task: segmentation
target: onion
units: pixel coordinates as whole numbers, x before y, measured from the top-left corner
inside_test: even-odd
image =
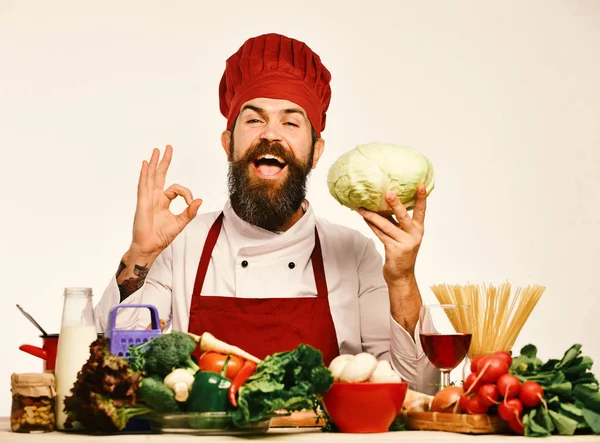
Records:
[[[453,412],[455,405],[459,402],[461,397],[464,393],[463,387],[459,386],[449,386],[437,392],[434,397],[431,404],[430,410],[434,412]]]

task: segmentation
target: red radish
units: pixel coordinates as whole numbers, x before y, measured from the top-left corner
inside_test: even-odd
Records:
[[[508,425],[512,431],[519,435],[524,435],[524,426],[521,418],[519,417],[518,417],[508,421]]]
[[[505,351],[499,351],[495,353],[494,356],[501,358],[507,363],[509,367],[512,363],[512,358],[511,354]]]
[[[499,394],[505,398],[509,398],[516,397],[519,393],[521,384],[518,378],[511,374],[503,374],[497,381],[497,386]]]
[[[498,404],[498,400],[499,394],[496,385],[492,384],[485,384],[480,387],[478,391],[479,400],[480,404],[486,407],[489,407],[493,405]]]
[[[482,382],[485,383],[495,383],[500,377],[508,372],[509,367],[505,360],[502,357],[498,357],[494,355],[490,355],[492,356],[487,356],[479,360],[477,367],[477,371]]]
[[[498,415],[504,420],[508,422],[518,417],[520,417],[523,411],[523,404],[519,399],[515,398],[511,398],[500,403],[498,407]]]
[[[489,408],[481,404],[480,399],[478,395],[474,395],[469,401],[467,405],[466,412],[469,414],[485,414],[487,411],[488,409]]]
[[[464,389],[466,393],[476,392],[481,384],[478,380],[476,383],[476,380],[478,375],[476,372],[472,372],[474,373],[469,374],[465,380],[463,386]]]
[[[484,357],[484,355],[477,355],[471,362],[470,369],[472,373],[477,372],[477,365],[480,359]]]
[[[467,414],[468,404],[470,400],[470,396],[466,395],[462,395],[460,399],[459,404],[460,411]]]
[[[519,398],[524,406],[530,407],[534,407],[543,401],[543,397],[544,393],[543,389],[540,384],[534,381],[526,381],[521,385],[519,394]]]

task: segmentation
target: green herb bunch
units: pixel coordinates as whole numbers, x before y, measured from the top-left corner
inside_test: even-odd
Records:
[[[550,359],[545,363],[537,357],[537,348],[531,344],[522,348],[520,355],[514,358],[511,367],[511,372],[522,381],[534,381],[540,384],[544,390],[544,402],[524,414],[523,421],[526,436],[548,436],[552,434],[571,435],[582,433],[590,433],[600,434],[600,396],[598,380],[591,370],[594,361],[589,357],[582,355],[580,344],[575,344],[566,351],[562,359]]]

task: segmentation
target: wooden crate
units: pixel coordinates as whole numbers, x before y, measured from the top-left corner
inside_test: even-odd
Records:
[[[510,429],[507,423],[499,417],[482,414],[475,415],[465,414],[459,414],[436,412],[402,412],[397,419],[405,424],[406,429],[413,430],[441,431],[470,434],[494,434],[509,433]]]
[[[317,417],[314,412],[310,411],[297,411],[288,416],[284,416],[274,417],[271,421],[271,427],[322,427],[325,421],[321,420],[317,423]]]
[[[404,411],[398,416],[397,420],[405,424],[406,429],[411,430],[443,431],[450,432],[470,434],[502,434],[511,432],[506,422],[497,416],[481,415],[458,414],[434,412],[408,412]],[[271,424],[271,428],[286,427],[320,427],[324,425],[323,421],[316,422],[316,415],[311,411],[300,411],[295,412],[288,416],[281,416],[273,418]]]

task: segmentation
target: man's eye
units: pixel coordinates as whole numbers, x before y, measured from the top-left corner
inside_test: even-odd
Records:
[[[285,122],[284,124],[289,126],[298,127],[299,127],[298,125],[292,122]]]
[[[256,123],[258,123],[262,122],[258,119],[251,119],[246,122],[250,124]]]

